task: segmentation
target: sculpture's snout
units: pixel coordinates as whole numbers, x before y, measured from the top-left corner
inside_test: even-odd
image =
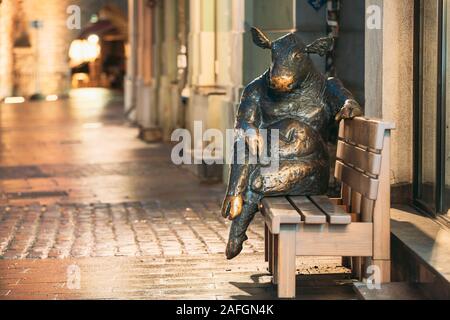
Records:
[[[291,90],[293,85],[295,81],[294,76],[284,75],[282,76],[272,76],[270,80],[270,87],[275,90],[280,91],[287,91]]]

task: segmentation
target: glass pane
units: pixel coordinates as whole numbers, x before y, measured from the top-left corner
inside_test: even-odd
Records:
[[[420,191],[419,193],[420,199],[434,209],[435,205],[436,175],[436,128],[437,94],[438,60],[438,0],[423,0],[422,5],[423,14],[422,25],[422,102],[422,148],[421,171],[420,173],[421,183],[419,187]]]

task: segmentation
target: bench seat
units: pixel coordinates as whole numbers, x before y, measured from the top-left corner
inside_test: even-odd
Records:
[[[378,283],[390,283],[390,220],[389,216],[390,202],[389,163],[390,141],[390,131],[395,127],[391,123],[361,117],[342,121],[340,125],[335,177],[342,184],[341,199],[331,199],[326,196],[305,196],[267,197],[262,200],[261,211],[265,218],[265,257],[269,264],[269,270],[273,275],[273,282],[278,285],[278,297],[283,298],[295,298],[295,256],[342,256],[344,265],[351,268],[355,277],[361,280],[369,274]]]
[[[373,255],[372,244],[367,236],[371,237],[373,230],[373,223],[351,223],[351,215],[345,212],[342,206],[336,205],[329,197],[296,197],[264,198],[261,210],[266,220],[266,224],[271,234],[278,235],[281,229],[281,225],[296,225],[296,255],[301,256],[342,256],[355,255],[363,257],[369,257]],[[349,243],[354,245],[348,246],[340,246],[341,243]],[[363,241],[359,241],[362,237]]]
[[[347,225],[351,223],[351,215],[345,212],[342,206],[335,204],[332,200],[325,196],[315,196],[311,197],[299,196],[297,197],[285,197],[265,198],[262,202],[262,212],[268,222],[268,226],[273,234],[279,234],[280,224],[294,224],[317,225],[324,225],[328,223],[334,225]]]

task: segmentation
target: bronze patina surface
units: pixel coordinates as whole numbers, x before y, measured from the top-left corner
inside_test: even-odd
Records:
[[[223,217],[233,220],[230,232],[226,253],[228,260],[236,257],[242,250],[243,242],[247,240],[246,231],[258,210],[260,202],[264,196],[301,195],[317,195],[326,193],[329,180],[329,157],[327,143],[329,128],[333,122],[362,115],[362,110],[352,95],[337,78],[327,78],[316,69],[309,54],[316,54],[323,56],[332,49],[334,42],[332,38],[321,38],[306,46],[297,33],[291,33],[273,42],[257,28],[252,28],[253,41],[261,48],[272,50],[272,63],[269,70],[249,84],[244,90],[237,115],[235,130],[249,132],[243,136],[236,135],[234,159],[242,159],[243,155],[238,153],[238,144],[240,139],[245,139],[246,146],[244,160],[231,165],[231,169],[227,192],[222,208]],[[248,160],[248,154],[261,155],[267,143],[261,134],[261,129],[279,130],[279,153],[277,159],[279,165],[276,170],[262,170],[265,165],[260,163],[254,164]]]

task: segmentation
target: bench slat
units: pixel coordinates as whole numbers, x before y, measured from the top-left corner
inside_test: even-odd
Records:
[[[383,149],[384,135],[386,130],[394,129],[395,125],[391,123],[375,120],[370,120],[360,117],[350,120],[345,120],[341,121],[339,132],[339,138],[340,138],[346,141],[350,141],[355,144],[364,146],[373,149],[379,150]]]
[[[377,199],[379,180],[371,178],[368,176],[346,165],[340,161],[336,161],[335,171],[335,175],[336,179],[351,187],[354,191],[358,192],[363,196],[371,200],[375,200]]]
[[[377,154],[349,144],[343,141],[339,141],[337,149],[337,158],[341,160],[344,163],[356,167],[365,172],[369,174],[378,176],[380,172],[381,166],[381,154]]]
[[[289,197],[290,200],[302,217],[302,221],[303,221],[307,224],[325,224],[327,220],[325,215],[311,200],[306,197],[302,196],[296,197]]]
[[[327,196],[311,196],[311,199],[314,204],[324,212],[328,219],[327,219],[330,224],[351,224],[351,215],[345,212],[342,207],[333,204]]]
[[[292,205],[286,198],[282,197],[277,197],[271,198],[270,197],[262,199],[262,207],[261,209],[266,217],[266,223],[270,230],[272,234],[280,234],[280,224],[297,224],[301,223],[301,219],[300,215]]]
[[[301,223],[296,235],[296,253],[300,256],[346,256],[369,257],[373,255],[373,223],[352,223],[348,225],[333,225],[329,224],[321,225],[308,225]]]

